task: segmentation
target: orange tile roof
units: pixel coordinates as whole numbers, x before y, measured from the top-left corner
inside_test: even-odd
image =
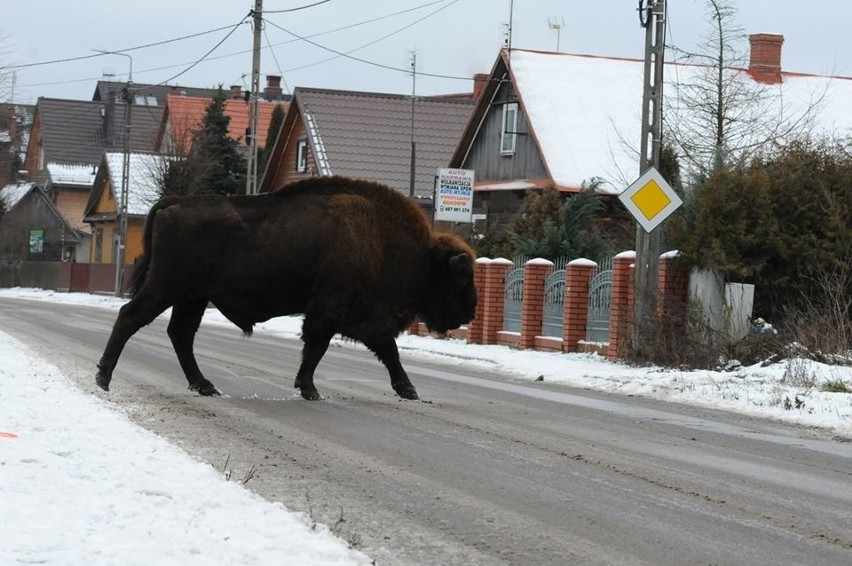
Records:
[[[186,96],[177,94],[168,94],[167,99],[167,112],[169,116],[169,123],[172,129],[171,135],[173,140],[190,140],[192,133],[200,127],[211,99],[207,98]],[[249,122],[250,107],[248,103],[242,99],[229,99],[225,101],[224,112],[230,119],[228,130],[230,136],[244,144],[245,133]],[[277,104],[281,104],[286,112],[287,102],[273,102],[262,100],[259,102],[258,125],[258,146],[264,148],[273,110]]]

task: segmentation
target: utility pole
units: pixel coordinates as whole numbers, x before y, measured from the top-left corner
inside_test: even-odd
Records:
[[[410,143],[410,176],[409,197],[415,198],[415,182],[416,160],[415,122],[416,81],[416,51],[412,50],[411,55],[412,83],[411,108]]]
[[[640,22],[646,30],[642,114],[642,129],[640,149],[640,177],[652,166],[659,170],[662,129],[663,78],[666,7],[666,0],[646,0],[640,3]],[[636,231],[636,254],[635,271],[634,350],[641,348],[643,336],[640,329],[648,317],[654,314],[656,307],[657,280],[660,250],[660,227],[656,228],[647,234],[643,227],[637,224]]]
[[[247,163],[247,182],[246,193],[250,195],[257,193],[258,155],[257,136],[258,125],[260,78],[260,58],[262,23],[262,0],[256,0],[253,12],[253,52],[251,86],[249,102],[250,106],[249,126],[248,130],[250,148]]]

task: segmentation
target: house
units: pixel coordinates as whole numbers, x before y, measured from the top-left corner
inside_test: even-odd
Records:
[[[58,210],[72,226],[83,226],[81,213],[98,166],[106,151],[122,151],[124,144],[125,104],[122,100],[120,91],[110,91],[111,96],[106,101],[81,101],[39,97],[36,105],[31,136],[24,163],[27,180],[37,182],[46,189]],[[163,107],[154,105],[140,106],[132,105],[130,116],[130,151],[153,151],[163,111]]]
[[[207,109],[211,102],[211,97],[199,97],[173,93],[166,96],[166,104],[158,136],[157,151],[169,155],[187,155],[191,146],[194,133],[201,128]],[[228,129],[229,136],[241,142],[240,147],[248,151],[248,146],[245,142],[250,119],[250,105],[243,97],[239,87],[232,87],[229,98],[224,102],[224,114],[230,118]],[[273,111],[278,104],[286,110],[288,102],[284,101],[274,101],[260,100],[258,104],[258,147],[264,147]]]
[[[7,185],[0,190],[0,197],[4,202],[6,212],[0,219],[0,263],[7,266],[13,265],[26,261],[88,261],[89,243],[89,234],[72,226],[58,210],[49,195],[33,182]]]
[[[584,184],[597,179],[600,193],[616,196],[639,176],[639,152],[644,60],[511,49],[502,49],[495,63],[488,81],[448,166],[475,170],[474,210],[487,214],[489,224],[502,225],[517,211],[527,190],[552,185],[564,193],[578,192]],[[852,103],[852,79],[840,77],[826,77],[782,71],[781,64],[782,36],[771,34],[752,34],[749,67],[730,70],[730,78],[766,93],[767,108],[759,109],[780,120],[814,107],[820,111],[808,125],[826,131],[849,131],[852,121],[848,109]],[[699,65],[667,63],[665,67],[664,115],[671,126],[675,115],[686,116],[695,109],[676,107],[686,85],[706,68]]]
[[[446,166],[473,108],[472,94],[414,98],[404,95],[297,87],[271,154],[259,188],[260,192],[268,192],[296,180],[312,176],[342,175],[377,181],[416,198],[430,208],[437,168]],[[412,146],[415,151],[412,178]]]
[[[114,263],[116,259],[116,237],[120,221],[119,206],[121,199],[125,155],[120,152],[108,152],[103,155],[84,210],[83,220],[91,226],[91,251],[90,255],[92,263]],[[160,155],[141,153],[129,153],[127,191],[127,230],[125,254],[125,264],[132,264],[142,251],[144,221],[152,205],[159,197],[158,173],[163,171],[165,157]]]

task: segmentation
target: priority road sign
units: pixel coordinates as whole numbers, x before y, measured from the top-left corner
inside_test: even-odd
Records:
[[[619,195],[620,200],[644,229],[649,233],[662,223],[675,210],[681,205],[682,201],[662,176],[654,167],[650,167],[643,175]]]

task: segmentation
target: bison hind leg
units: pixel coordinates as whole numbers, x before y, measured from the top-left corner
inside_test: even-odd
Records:
[[[171,317],[167,332],[171,340],[179,362],[188,382],[188,388],[204,396],[218,396],[222,393],[209,381],[205,378],[199,368],[193,352],[194,339],[207,306],[207,298],[199,298],[178,303],[173,306]]]

